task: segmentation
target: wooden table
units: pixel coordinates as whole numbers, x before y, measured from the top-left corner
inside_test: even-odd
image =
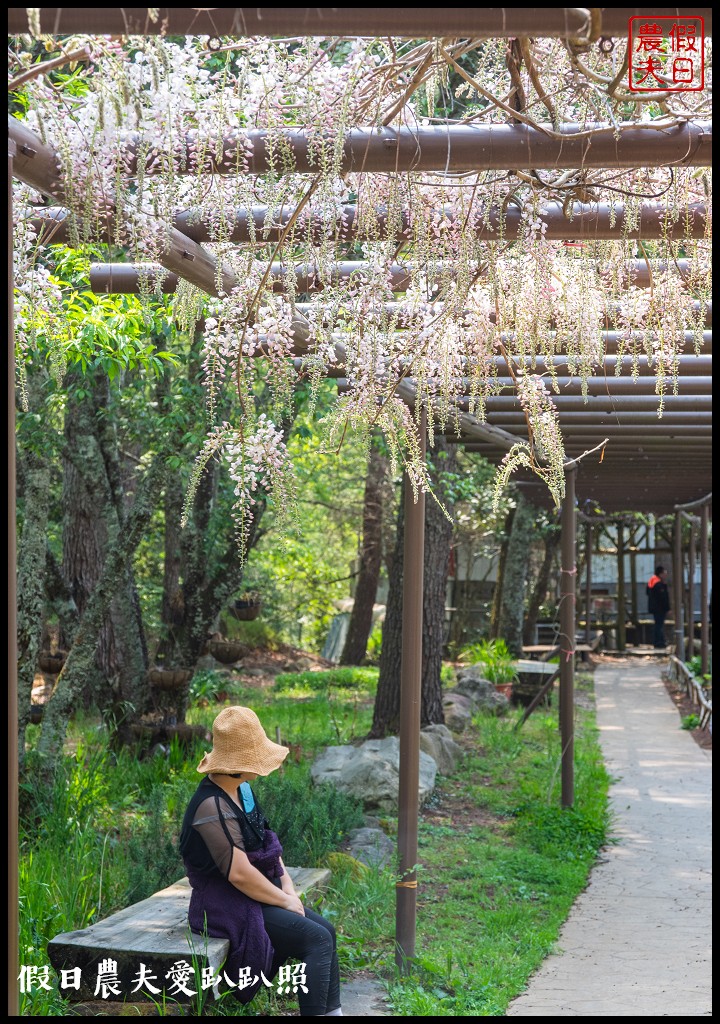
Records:
[[[550,664],[544,661],[534,660],[519,660],[513,663],[519,675],[518,681],[513,684],[513,703],[528,707],[549,678],[558,673],[560,667],[556,664]],[[545,697],[545,704],[551,705],[551,689]]]

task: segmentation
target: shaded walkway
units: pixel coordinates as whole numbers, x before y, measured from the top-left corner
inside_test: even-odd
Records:
[[[688,733],[679,728],[679,716],[660,678],[661,663],[639,663],[629,659],[597,666],[594,678],[600,739],[607,768],[613,778],[610,794],[617,844],[608,848],[592,873],[588,887],[574,905],[558,940],[558,952],[548,957],[530,981],[528,990],[509,1006],[506,1016],[710,1016],[712,1012],[711,961],[711,751],[700,749]]]

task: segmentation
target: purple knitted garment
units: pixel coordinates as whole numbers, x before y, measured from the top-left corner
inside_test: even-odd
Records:
[[[236,996],[242,1003],[250,1002],[262,981],[260,972],[269,980],[274,951],[265,929],[261,904],[245,895],[228,881],[218,876],[209,876],[198,873],[186,861],[185,865],[192,890],[188,916],[189,925],[193,932],[219,938],[228,938],[230,945],[228,957],[223,970],[236,985],[242,968],[250,968],[250,976],[254,983],[245,988],[233,990]],[[282,854],[282,848],[277,836],[272,830],[266,828],[263,846],[255,851],[247,853],[248,859],[259,871],[271,880],[284,874],[279,860]]]

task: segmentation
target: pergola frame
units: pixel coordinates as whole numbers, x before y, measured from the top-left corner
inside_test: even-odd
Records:
[[[561,632],[566,647],[560,670],[560,708],[562,805],[573,804],[573,706],[575,625],[576,497],[606,496],[603,507],[676,513],[677,537],[683,512],[699,506],[702,527],[703,607],[707,606],[708,519],[711,496],[709,421],[711,385],[709,357],[683,356],[680,395],[664,397],[667,420],[648,420],[657,403],[648,366],[639,378],[597,376],[587,400],[572,396],[580,387],[563,377],[557,404],[562,424],[569,426],[565,498],[562,505]],[[663,133],[647,131],[633,123],[583,137],[576,125],[560,126],[556,140],[523,124],[484,127],[356,130],[346,138],[343,169],[384,172],[573,167],[710,166],[711,124],[687,122]],[[41,31],[59,34],[79,32],[222,35],[392,35],[411,38],[436,34],[437,15],[414,9],[160,9],[154,21],[145,9],[45,9],[39,9]],[[417,841],[424,506],[421,500],[406,503],[403,647],[401,694],[400,868],[396,936],[401,967],[414,955]],[[711,9],[683,13],[675,9],[451,9],[442,10],[443,35],[485,38],[535,35],[562,38],[578,44],[626,34],[629,16],[703,16],[711,33]],[[167,230],[161,270],[123,265],[95,269],[93,286],[99,291],[137,291],[140,275],[166,275],[161,291],[170,291],[180,277],[215,295],[216,260],[201,244],[211,239],[206,227],[188,211],[179,211]],[[17,946],[17,903],[12,891],[17,865],[17,685],[15,603],[14,448],[11,442],[9,465],[9,680],[9,862],[11,866],[10,1011],[16,1010]],[[11,118],[9,129],[9,246],[12,250],[12,176],[35,187],[61,205],[42,215],[53,223],[47,241],[67,240],[65,198],[57,176],[57,155],[23,124]],[[517,439],[520,419],[515,398],[488,397],[488,424],[468,413],[469,396],[457,395],[459,439],[497,461]],[[572,239],[625,237],[602,208],[576,209],[572,221],[558,208],[549,213],[550,237]],[[255,209],[236,212],[232,240],[242,244],[251,240],[250,224],[265,215]],[[288,131],[299,173],[314,171],[302,131]],[[239,137],[227,138],[222,157],[207,167],[212,173],[231,173]],[[665,229],[655,210],[644,211],[636,237],[660,237]],[[263,132],[248,133],[255,143],[249,174],[267,169]],[[707,209],[697,204],[686,213],[693,237],[705,237]],[[9,10],[9,32],[27,32],[25,9]],[[9,437],[14,436],[14,366],[8,374]],[[506,215],[504,238],[517,237],[521,219],[511,208]],[[663,475],[669,466],[684,477],[674,497]],[[602,444],[604,459],[593,468],[580,456]],[[12,263],[9,259],[9,332],[13,336]],[[411,380],[397,390],[411,404],[415,396]],[[222,275],[224,291],[232,290],[235,275],[227,268]],[[707,620],[703,619],[703,660],[707,666]],[[604,426],[605,415],[620,417],[616,429]],[[399,264],[395,283],[401,292],[404,268]],[[299,323],[298,358],[302,361],[302,327]],[[639,264],[635,283],[642,286],[643,267]],[[353,218],[349,217],[346,237],[353,237]],[[310,268],[305,290],[311,292],[313,274]],[[623,446],[604,442],[624,437]],[[108,212],[108,228],[116,214]],[[531,489],[536,481],[520,481]]]
[[[351,36],[417,38],[437,36],[438,15],[433,9],[411,8],[351,8],[335,9],[289,8],[193,9],[159,8],[155,17],[143,8],[40,8],[39,13],[40,31],[49,34],[106,33],[112,35],[149,35],[165,33],[180,35],[239,36]],[[672,8],[609,8],[589,9],[567,8],[442,8],[442,28],[444,36],[466,36],[477,39],[512,37],[520,35],[555,37],[585,43],[605,38],[627,36],[629,18],[634,16],[669,17],[691,13]],[[27,32],[29,27],[26,9],[8,9],[8,31],[12,34]],[[707,32],[711,34],[712,8],[692,9],[692,17],[704,17]]]

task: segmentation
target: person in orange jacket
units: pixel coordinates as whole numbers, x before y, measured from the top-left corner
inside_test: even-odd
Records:
[[[669,590],[667,584],[667,570],[661,565],[656,565],[654,574],[650,578],[646,587],[646,591],[648,598],[648,610],[653,616],[655,625],[654,630],[654,647],[665,649],[666,645],[664,631],[664,620],[670,608]]]

